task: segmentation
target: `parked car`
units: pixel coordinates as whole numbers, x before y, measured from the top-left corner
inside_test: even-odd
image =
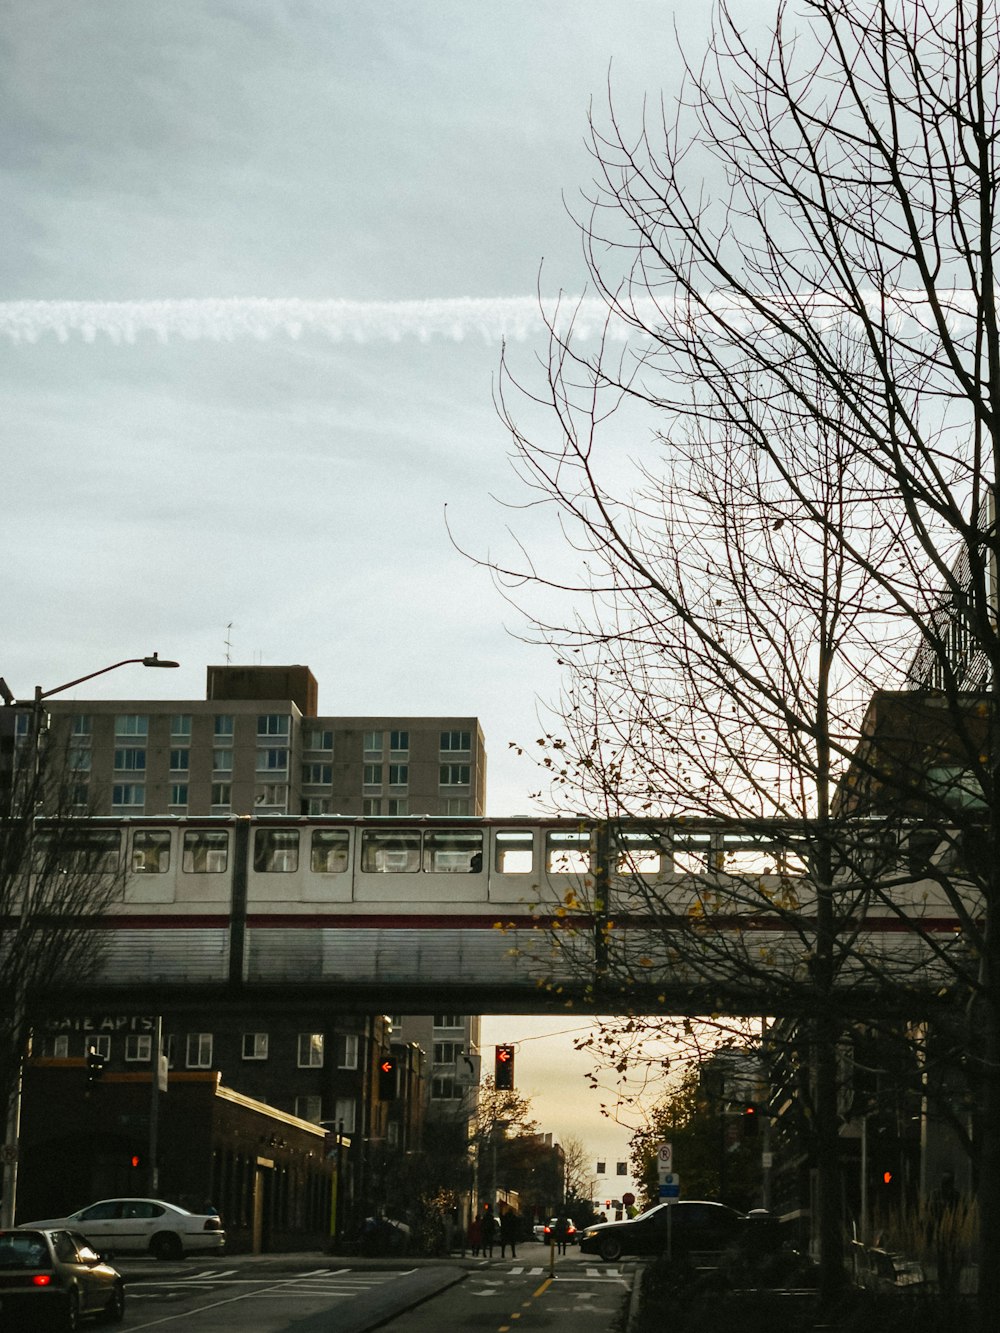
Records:
[[[122,1277],[81,1234],[67,1229],[19,1228],[0,1230],[0,1327],[9,1330],[43,1327],[74,1332],[83,1316],[96,1316],[108,1323],[120,1322],[124,1316],[125,1292]]]
[[[676,1255],[698,1250],[712,1251],[725,1249],[739,1238],[743,1222],[743,1214],[721,1203],[706,1201],[680,1201],[656,1205],[634,1219],[598,1224],[585,1228],[580,1239],[580,1252],[596,1254],[609,1263],[624,1255],[662,1254],[666,1252],[669,1240],[671,1252]]]
[[[192,1213],[182,1207],[159,1200],[140,1198],[121,1198],[99,1201],[65,1217],[19,1224],[31,1228],[66,1228],[82,1232],[96,1249],[105,1254],[150,1253],[160,1260],[179,1259],[186,1253],[222,1250],[227,1237],[218,1213]]]

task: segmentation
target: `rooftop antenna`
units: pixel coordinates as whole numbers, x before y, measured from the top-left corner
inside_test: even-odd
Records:
[[[231,665],[231,631],[233,627],[233,622],[229,622],[226,627],[226,635],[224,644],[225,650],[225,659],[226,665]]]

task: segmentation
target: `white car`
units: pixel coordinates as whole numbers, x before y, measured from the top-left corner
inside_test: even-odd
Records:
[[[140,1198],[119,1198],[100,1201],[62,1218],[17,1223],[19,1228],[69,1228],[83,1233],[95,1248],[104,1254],[149,1253],[159,1259],[177,1259],[188,1253],[222,1250],[226,1237],[221,1220],[217,1213],[194,1214],[183,1208],[160,1200]]]

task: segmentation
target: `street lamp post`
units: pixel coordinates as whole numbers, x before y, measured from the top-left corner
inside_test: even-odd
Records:
[[[27,1034],[21,1031],[26,1015],[26,996],[19,987],[18,993],[10,997],[14,1014],[14,1043],[17,1048],[13,1085],[9,1090],[4,1143],[0,1152],[2,1160],[2,1197],[0,1201],[0,1227],[7,1228],[14,1226],[16,1199],[24,1060]],[[42,705],[47,698],[126,665],[138,665],[155,668],[178,668],[179,662],[160,658],[157,652],[145,657],[121,660],[47,690],[36,685],[32,701],[31,762],[33,774],[37,776],[40,759],[39,747],[42,727]],[[4,682],[1,692],[5,707],[14,705],[16,700]]]

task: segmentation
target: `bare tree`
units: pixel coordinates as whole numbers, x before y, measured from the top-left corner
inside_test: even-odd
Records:
[[[995,588],[998,551],[994,490],[1000,446],[1000,323],[996,303],[1000,18],[995,0],[801,0],[799,16],[782,4],[768,44],[757,51],[722,6],[708,55],[688,73],[674,113],[662,106],[631,131],[613,107],[590,127],[597,182],[582,228],[590,274],[608,312],[595,352],[561,309],[550,312],[551,352],[544,391],[517,382],[505,360],[499,400],[525,483],[557,512],[572,558],[564,570],[541,569],[529,559],[493,566],[526,606],[530,586],[574,594],[572,617],[553,621],[547,594],[535,626],[571,670],[546,757],[566,804],[596,813],[764,818],[797,831],[778,852],[808,869],[781,902],[783,878],[721,877],[694,902],[648,903],[671,914],[673,959],[708,985],[721,975],[751,990],[767,976],[773,1001],[807,1015],[818,1089],[817,1155],[829,1186],[836,1148],[834,1048],[847,1014],[845,979],[913,1005],[930,972],[976,1006],[981,1239],[980,1300],[986,1323],[1000,1298],[1000,965],[997,868],[990,844],[1000,806],[994,739],[1000,657]],[[868,701],[904,681],[916,648],[948,734],[903,725],[877,738]],[[782,912],[782,936],[800,943],[780,961],[756,939],[716,929],[721,908]],[[891,810],[906,835],[906,875],[868,839],[847,836],[850,821]],[[920,935],[920,947],[891,959],[862,928],[872,898]],[[904,883],[928,884],[965,927],[959,944],[921,928],[919,902],[900,896]],[[840,1255],[836,1198],[827,1187],[820,1199],[824,1291],[833,1292]],[[645,953],[608,950],[608,962],[641,979]],[[626,451],[640,424],[651,444]],[[911,824],[930,832],[921,855]],[[944,769],[959,781],[927,781]]]
[[[80,803],[69,755],[49,750],[37,729],[38,715],[7,708],[0,713],[0,722],[13,722],[18,715],[32,723],[17,740],[13,726],[5,729],[7,744],[0,756],[0,1087],[0,1101],[7,1125],[3,1205],[4,1226],[13,1224],[16,1201],[16,1158],[21,1077],[35,1023],[55,1006],[66,989],[83,985],[98,971],[105,944],[100,919],[123,892],[124,869],[117,830],[97,830],[84,817],[87,808]]]

